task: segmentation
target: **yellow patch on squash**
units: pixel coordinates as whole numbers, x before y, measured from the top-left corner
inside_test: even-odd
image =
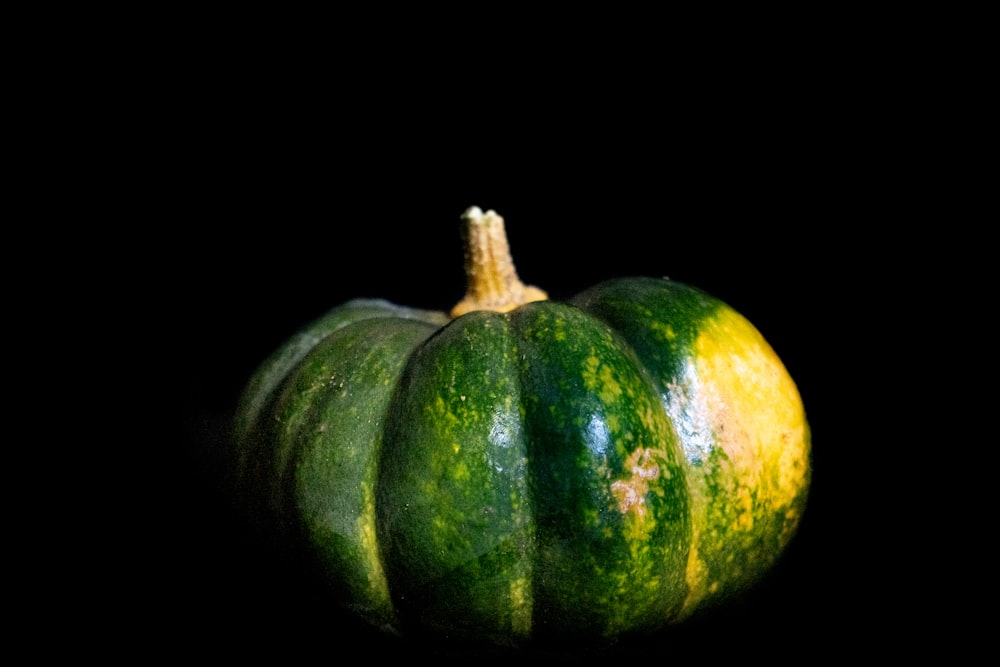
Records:
[[[714,579],[712,562],[719,566],[718,558],[733,558],[724,546],[756,531],[780,531],[774,535],[781,544],[788,540],[798,521],[796,500],[809,481],[809,433],[803,406],[797,387],[777,355],[756,328],[740,314],[729,308],[721,308],[712,319],[704,321],[698,339],[694,342],[692,364],[681,384],[671,388],[671,413],[679,427],[689,460],[700,462],[688,468],[688,480],[693,506],[693,539],[687,570],[689,593],[682,616],[690,612],[704,600],[736,582]],[[775,526],[773,516],[784,516],[784,523]],[[712,456],[717,449],[725,456]],[[714,495],[725,489],[725,496]],[[709,482],[717,490],[709,491]]]
[[[531,630],[532,622],[532,597],[529,582],[524,576],[510,581],[510,596],[512,629],[514,636],[528,636]]]
[[[374,501],[374,491],[370,482],[362,482],[364,508],[357,518],[355,527],[359,535],[365,564],[364,569],[368,579],[369,595],[371,600],[376,600],[385,605],[391,605],[387,580],[382,566],[376,533]]]
[[[616,378],[612,367],[607,364],[603,364],[598,356],[593,352],[586,360],[582,375],[585,387],[589,391],[598,393],[602,402],[610,404],[619,399],[623,395],[623,390]]]
[[[687,616],[705,596],[708,585],[708,568],[700,556],[698,547],[699,543],[697,526],[693,526],[692,543],[689,553],[686,574],[686,579],[688,586],[688,593],[681,612],[681,617]]]
[[[757,505],[764,501],[771,509],[790,506],[802,488],[808,464],[808,437],[805,413],[797,387],[774,351],[752,324],[732,309],[724,308],[705,326],[695,345],[697,373],[702,385],[701,401],[713,428],[716,446],[721,446],[741,487],[758,489]],[[749,512],[748,498],[739,498],[739,504]]]

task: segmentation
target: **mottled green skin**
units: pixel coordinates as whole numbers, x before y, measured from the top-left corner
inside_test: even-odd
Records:
[[[382,569],[368,557],[362,526],[366,517],[374,527],[373,495],[385,416],[397,379],[410,352],[449,319],[444,314],[398,307],[380,300],[356,300],[334,309],[296,334],[270,357],[255,374],[243,396],[234,424],[237,494],[254,522],[295,544],[304,536],[340,598],[373,624],[391,626],[396,621]]]
[[[479,311],[460,317],[413,353],[387,426],[379,486],[379,537],[403,623],[425,623],[454,635],[485,636],[502,643],[532,637],[610,636],[657,627],[678,612],[685,595],[684,570],[690,537],[684,479],[674,434],[660,407],[656,390],[611,332],[573,307],[546,302],[527,305],[508,315]],[[642,531],[620,512],[610,485],[628,474],[623,462],[636,447],[662,448],[661,476],[649,483]]]
[[[676,429],[688,462],[688,483],[694,500],[692,520],[699,526],[701,537],[697,542],[698,556],[706,570],[705,579],[719,583],[716,590],[704,592],[693,603],[703,610],[745,590],[771,568],[794,534],[806,505],[810,471],[802,470],[797,493],[788,503],[779,503],[761,489],[751,487],[749,504],[738,503],[739,486],[745,483],[727,459],[726,452],[717,444],[719,424],[706,424],[700,415],[690,413],[689,398],[696,390],[689,375],[697,360],[697,341],[712,329],[709,323],[720,316],[739,317],[727,304],[696,288],[668,280],[648,278],[631,278],[607,281],[574,297],[570,302],[610,325],[626,340],[657,387],[664,408]],[[743,530],[733,530],[748,507],[753,516],[753,525]],[[803,445],[808,453],[809,439],[807,423]],[[762,464],[758,465],[769,474],[775,473]],[[669,324],[670,336],[663,334]]]
[[[374,317],[412,319],[440,326],[448,322],[449,318],[443,313],[399,306],[380,299],[356,299],[336,307],[297,332],[269,356],[258,368],[250,379],[243,393],[240,405],[235,414],[234,427],[235,441],[240,442],[246,438],[250,430],[254,428],[265,402],[271,398],[276,387],[298,363],[305,356],[321,341],[340,328],[361,320]]]
[[[686,468],[690,462],[661,390],[684,351],[685,335],[696,336],[699,319],[715,306],[699,292],[681,291],[661,303],[655,289],[645,295],[639,280],[637,293],[611,282],[581,295],[571,303],[535,302],[504,314],[477,310],[449,322],[443,315],[368,301],[346,303],[299,334],[265,364],[250,383],[235,422],[239,481],[249,507],[276,520],[276,529],[303,536],[342,601],[374,624],[404,632],[518,644],[534,641],[594,641],[653,631],[689,614],[688,562],[692,552],[692,503]],[[673,321],[681,333],[674,349],[645,344],[638,318],[648,313]]]

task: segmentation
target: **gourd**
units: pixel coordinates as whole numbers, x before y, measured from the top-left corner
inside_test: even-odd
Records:
[[[735,310],[697,288],[663,278],[619,278],[600,283],[563,302],[549,301],[544,291],[521,283],[514,268],[501,216],[472,207],[463,216],[468,295],[448,314],[363,298],[344,303],[299,331],[258,368],[244,391],[233,425],[238,491],[248,513],[267,520],[269,531],[306,552],[322,572],[332,598],[376,626],[407,636],[436,637],[518,646],[541,642],[613,641],[675,625],[748,589],[773,566],[797,531],[805,508],[811,476],[810,430],[796,385],[761,333]]]

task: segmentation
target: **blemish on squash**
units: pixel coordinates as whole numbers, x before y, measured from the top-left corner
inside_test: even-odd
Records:
[[[656,462],[656,457],[665,458],[665,453],[659,450],[648,448],[639,448],[629,456],[625,463],[625,468],[631,475],[627,478],[614,481],[610,487],[618,503],[619,511],[623,514],[633,512],[640,517],[645,517],[645,497],[649,490],[649,484],[660,477],[661,466]]]

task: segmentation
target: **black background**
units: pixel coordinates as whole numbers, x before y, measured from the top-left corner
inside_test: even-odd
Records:
[[[273,12],[160,12],[113,21],[57,16],[16,60],[9,184],[11,200],[7,303],[8,360],[28,373],[9,380],[8,540],[15,626],[33,652],[57,646],[98,657],[319,660],[337,665],[385,655],[467,659],[468,653],[387,641],[328,608],[309,576],[244,529],[227,503],[220,452],[228,413],[253,367],[297,328],[345,299],[370,295],[413,306],[446,309],[464,292],[457,216],[473,203],[503,214],[520,276],[560,298],[618,275],[663,275],[704,288],[746,315],[773,345],[799,386],[813,431],[814,484],[801,530],[770,578],[728,610],[615,653],[667,660],[800,662],[893,657],[944,645],[952,658],[986,636],[975,600],[988,608],[992,547],[977,544],[990,524],[962,525],[993,486],[970,479],[990,449],[990,302],[990,226],[974,205],[989,190],[981,63],[984,40],[938,15],[914,12],[716,13],[694,20],[599,10],[517,15],[491,7],[483,18],[422,7],[364,18],[303,16]]]
[[[331,608],[314,581],[241,524],[227,501],[221,452],[228,414],[253,367],[300,326],[351,297],[379,297],[410,306],[447,310],[465,293],[458,216],[471,204],[503,215],[519,275],[559,299],[615,276],[665,276],[703,288],[743,313],[771,343],[798,384],[813,432],[814,483],[799,534],[768,579],[729,608],[612,654],[764,659],[854,655],[891,634],[886,622],[903,601],[884,516],[896,506],[880,469],[878,436],[867,423],[882,400],[890,370],[870,346],[896,293],[894,281],[883,281],[884,258],[894,255],[895,236],[880,229],[897,198],[920,196],[895,179],[892,167],[908,149],[893,136],[890,114],[870,105],[860,114],[855,97],[839,98],[788,70],[764,81],[753,72],[728,70],[728,80],[671,86],[607,79],[598,94],[585,81],[528,90],[429,91],[409,72],[404,85],[369,98],[355,85],[339,95],[335,80],[321,90],[305,79],[204,76],[164,103],[123,156],[123,166],[155,164],[127,178],[145,232],[122,275],[143,276],[129,300],[149,316],[133,377],[164,390],[149,418],[143,448],[139,517],[127,521],[128,547],[116,560],[127,586],[121,609],[149,647],[166,654],[305,657],[320,647],[346,663],[357,649],[376,655],[431,653],[437,660],[521,657],[390,641]]]

